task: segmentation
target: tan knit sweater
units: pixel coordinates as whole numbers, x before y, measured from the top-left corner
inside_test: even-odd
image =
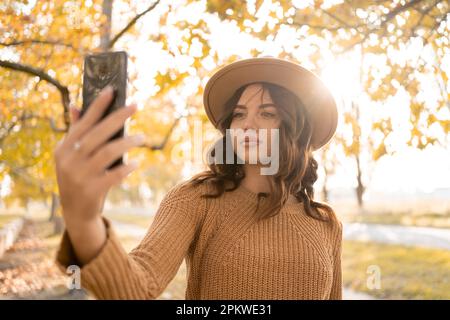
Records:
[[[155,299],[161,294],[176,274],[183,260],[186,259],[187,271],[187,282],[186,299],[342,299],[341,254],[342,224],[335,216],[331,223],[318,221],[306,215],[301,203],[287,203],[280,214],[267,220],[257,221],[254,211],[258,201],[257,194],[242,186],[215,199],[204,199],[199,196],[206,192],[211,193],[210,187],[205,184],[189,187],[186,180],[171,188],[162,201],[147,234],[138,246],[127,254],[121,245],[108,219],[103,218],[107,228],[107,240],[97,257],[81,268],[81,285],[100,299]],[[78,263],[66,231],[61,241],[56,260],[62,271],[69,265]]]

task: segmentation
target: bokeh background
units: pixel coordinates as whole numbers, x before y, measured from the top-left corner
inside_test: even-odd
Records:
[[[129,123],[129,132],[144,132],[147,138],[146,147],[129,153],[128,157],[140,160],[140,168],[109,193],[104,212],[114,223],[127,250],[131,250],[144,235],[167,189],[206,167],[200,158],[218,135],[203,112],[202,93],[207,80],[217,68],[242,58],[270,55],[295,61],[319,75],[335,94],[340,112],[337,132],[333,140],[314,155],[320,164],[319,178],[315,185],[315,199],[330,203],[344,224],[343,263],[344,299],[450,299],[450,44],[450,3],[442,0],[348,1],[234,1],[175,1],[95,0],[63,1],[3,0],[0,4],[0,298],[87,299],[88,294],[67,288],[68,275],[55,268],[54,256],[63,228],[53,161],[53,149],[70,125],[69,105],[80,106],[84,55],[96,52],[126,50],[129,56],[128,102],[137,102],[140,110]],[[183,299],[186,282],[184,264],[160,299]],[[193,147],[200,137],[203,143],[200,150]]]

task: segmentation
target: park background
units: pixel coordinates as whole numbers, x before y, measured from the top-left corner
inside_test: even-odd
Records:
[[[206,168],[191,148],[199,126],[205,143],[203,152],[219,136],[203,112],[202,96],[204,85],[216,69],[238,59],[268,55],[296,61],[320,76],[336,97],[339,110],[339,124],[334,139],[314,155],[320,165],[314,198],[330,203],[344,224],[343,263],[344,299],[450,299],[450,154],[449,143],[450,121],[450,3],[444,0],[348,1],[195,1],[189,0],[169,1],[105,0],[58,1],[6,0],[0,4],[0,298],[84,299],[86,294],[67,290],[67,275],[56,269],[54,257],[63,226],[54,169],[53,150],[70,125],[69,105],[80,105],[84,55],[96,52],[126,50],[129,56],[128,102],[137,102],[139,110],[129,123],[130,132],[144,132],[147,138],[146,146],[127,155],[140,161],[139,169],[108,193],[105,215],[112,219],[127,250],[131,250],[144,235],[163,196],[170,187]],[[185,264],[162,295],[161,299],[184,299]]]

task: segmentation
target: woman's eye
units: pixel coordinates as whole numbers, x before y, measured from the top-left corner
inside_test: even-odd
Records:
[[[234,118],[239,117],[243,115],[242,113],[235,113],[231,116]]]
[[[275,114],[268,112],[264,112],[261,114],[265,117],[271,118],[276,116],[275,115]]]

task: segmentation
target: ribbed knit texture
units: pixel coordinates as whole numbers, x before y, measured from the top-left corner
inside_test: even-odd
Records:
[[[81,285],[99,299],[155,299],[161,294],[176,274],[183,260],[186,259],[187,271],[186,299],[342,299],[341,252],[342,224],[334,215],[331,222],[318,221],[306,215],[302,203],[287,203],[279,215],[259,222],[255,210],[259,200],[262,206],[267,199],[258,200],[257,194],[242,186],[215,199],[204,199],[199,196],[213,191],[209,185],[190,186],[184,181],[171,188],[162,201],[146,235],[139,245],[127,254],[121,245],[108,219],[103,218],[107,229],[107,240],[97,257],[81,268]],[[78,264],[68,235],[65,231],[55,260],[63,271],[70,264]]]

